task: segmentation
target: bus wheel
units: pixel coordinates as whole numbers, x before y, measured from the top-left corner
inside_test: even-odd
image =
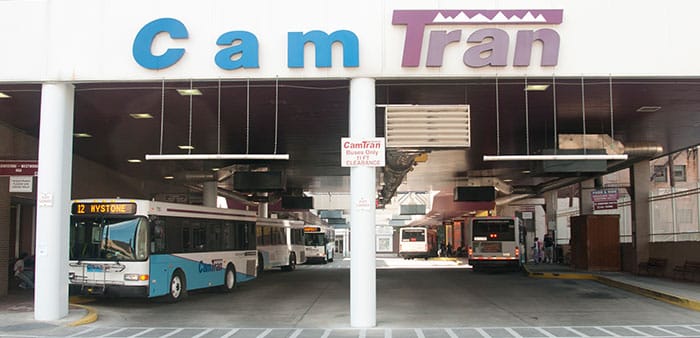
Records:
[[[332,262],[334,261],[334,256],[331,256],[329,260],[327,261]]]
[[[264,261],[262,256],[259,252],[258,257],[257,275],[259,278],[262,274],[264,270]]]
[[[186,297],[187,293],[186,286],[186,281],[184,275],[181,270],[176,270],[173,274],[171,278],[169,292],[168,297],[171,302],[176,302],[181,300]]]
[[[224,292],[232,292],[233,290],[236,286],[237,281],[236,280],[236,273],[235,268],[232,263],[227,266],[227,268],[224,277],[224,281],[222,286],[221,287]]]
[[[291,271],[295,270],[296,266],[296,258],[294,253],[291,253],[289,259],[289,265],[285,266],[282,266],[282,270],[285,271]]]

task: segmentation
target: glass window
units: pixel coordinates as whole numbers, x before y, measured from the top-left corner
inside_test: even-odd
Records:
[[[685,182],[686,180],[686,166],[684,165],[674,165],[673,168],[673,176],[675,181],[678,182]]]
[[[655,165],[654,168],[653,177],[653,181],[656,182],[667,182],[667,174],[666,166],[660,165]]]

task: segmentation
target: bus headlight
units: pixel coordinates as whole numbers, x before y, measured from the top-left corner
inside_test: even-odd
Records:
[[[127,281],[145,281],[149,279],[149,275],[145,274],[125,274],[124,276],[124,280]]]

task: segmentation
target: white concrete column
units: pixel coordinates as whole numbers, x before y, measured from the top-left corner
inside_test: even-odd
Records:
[[[212,207],[217,207],[218,186],[218,182],[214,181],[204,181],[203,184],[203,206]]]
[[[374,167],[351,167],[351,199],[350,214],[352,234],[351,245],[351,255],[350,314],[352,327],[376,327],[376,251],[375,247],[376,229],[375,210],[376,190],[376,176]],[[375,137],[375,80],[370,78],[358,78],[350,80],[350,138],[370,138]]]
[[[557,231],[557,224],[558,202],[558,190],[553,190],[544,193],[545,207],[545,215],[546,229],[549,231]]]
[[[635,259],[633,267],[636,271],[640,263],[648,260],[650,253],[650,226],[651,222],[650,211],[649,195],[651,183],[650,182],[650,165],[649,161],[642,161],[634,164],[631,169],[632,197],[632,242],[634,250]]]
[[[43,83],[42,88],[40,115],[40,123],[38,169],[36,249],[34,313],[35,320],[56,320],[66,316],[68,312],[68,256],[70,203],[71,195],[74,87],[71,83]]]

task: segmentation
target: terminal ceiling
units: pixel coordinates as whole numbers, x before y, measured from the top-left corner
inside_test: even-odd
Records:
[[[167,181],[163,177],[191,172],[211,172],[213,168],[223,168],[215,174],[224,177],[232,171],[266,168],[284,171],[288,191],[308,191],[314,193],[343,193],[349,191],[349,169],[340,167],[340,138],[348,136],[349,82],[345,80],[311,80],[301,81],[279,80],[217,80],[211,81],[101,83],[79,83],[75,90],[75,133],[89,133],[92,138],[74,138],[74,153],[136,178],[169,184],[183,184],[177,180]],[[535,154],[555,147],[555,133],[578,134],[587,134],[614,134],[614,138],[623,143],[651,142],[662,147],[665,153],[700,144],[700,83],[697,79],[615,78],[600,77],[580,78],[556,78],[556,93],[551,78],[511,78],[382,80],[376,81],[376,136],[384,135],[383,104],[469,104],[471,113],[471,147],[467,149],[430,150],[427,162],[418,163],[400,186],[399,191],[450,190],[455,186],[477,177],[496,177],[510,182],[517,190],[538,192],[563,178],[522,173],[530,168],[531,162],[483,162],[482,155]],[[12,98],[0,100],[0,121],[38,137],[41,86],[36,84],[2,84],[0,90]],[[181,154],[189,152],[177,146],[193,144],[192,154],[289,154],[289,161],[259,162],[213,161],[144,161],[144,154]],[[524,91],[526,82],[551,85],[542,92]],[[201,96],[181,96],[175,89],[200,88]],[[232,190],[231,179],[220,180],[220,189]],[[132,113],[150,113],[153,119],[133,119]],[[642,106],[661,107],[655,112],[638,112]],[[141,163],[126,162],[134,158],[142,159]]]

